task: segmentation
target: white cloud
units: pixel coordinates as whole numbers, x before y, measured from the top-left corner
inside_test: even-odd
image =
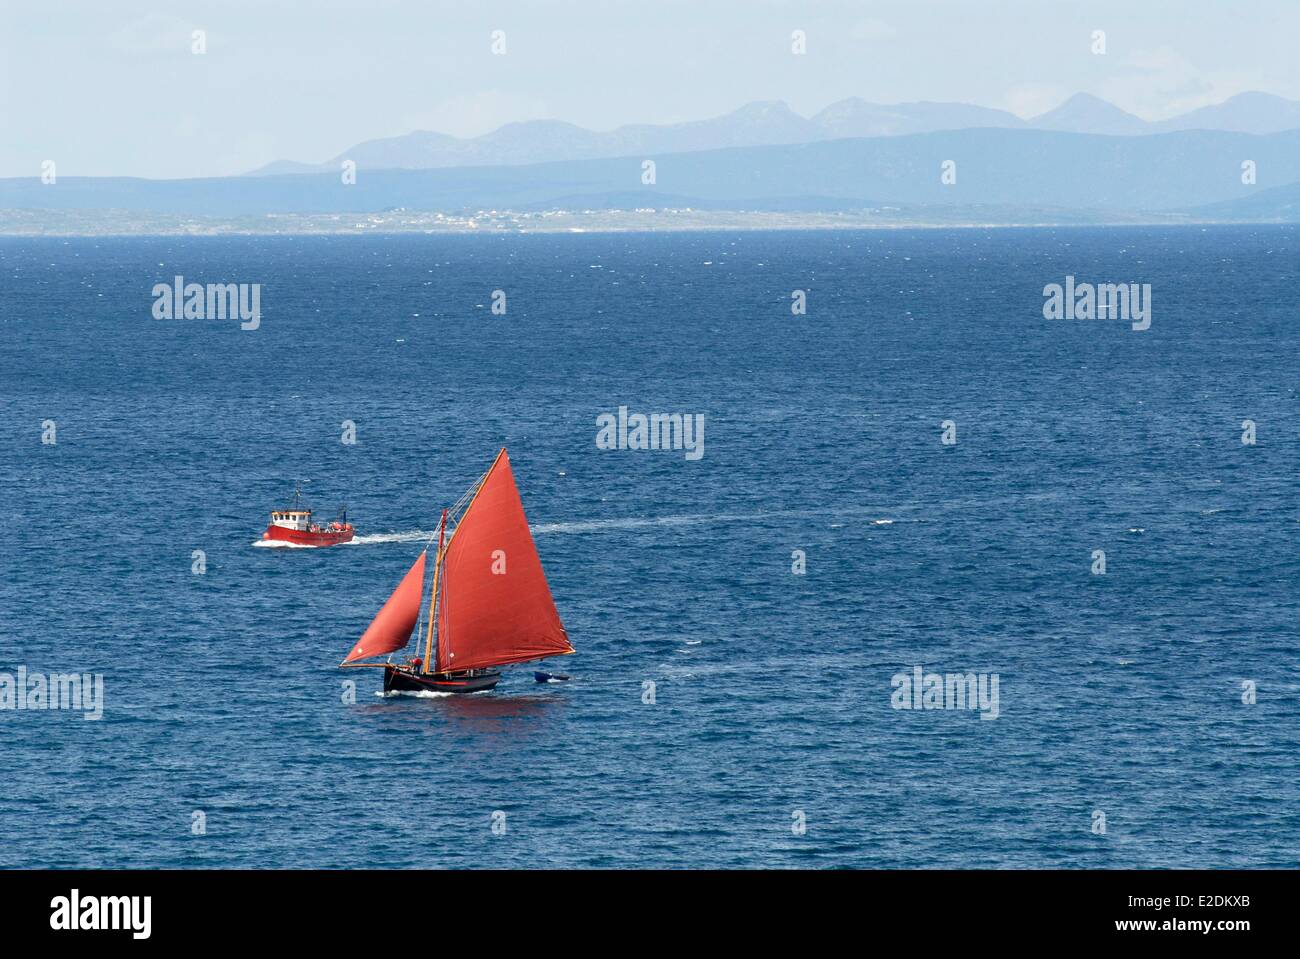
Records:
[[[875,41],[889,39],[898,35],[898,30],[887,22],[877,19],[865,19],[856,22],[849,28],[848,33],[853,40],[862,41]]]
[[[1253,69],[1232,71],[1199,69],[1192,61],[1168,45],[1151,49],[1134,51],[1121,61],[1122,73],[1098,83],[1097,94],[1128,111],[1148,119],[1165,119],[1204,106],[1219,103],[1239,93],[1268,87],[1262,71]]]
[[[1059,106],[1075,92],[1054,84],[1041,84],[1029,83],[1016,86],[1010,89],[996,106],[1015,114],[1023,119],[1029,119],[1047,112]]]
[[[423,130],[449,134],[460,137],[474,137],[492,131],[509,122],[550,118],[550,114],[545,102],[540,99],[495,91],[484,91],[479,93],[457,96],[441,101],[427,110],[405,115],[400,119],[405,131]]]
[[[170,15],[151,13],[113,31],[107,35],[106,42],[109,49],[130,56],[148,56],[164,54],[191,55],[192,32],[199,27],[180,18]]]

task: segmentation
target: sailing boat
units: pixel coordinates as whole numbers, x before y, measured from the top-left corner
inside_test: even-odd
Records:
[[[432,577],[423,657],[414,657],[401,664],[392,663],[390,654],[407,646],[419,621],[425,583],[427,553],[424,549],[339,668],[384,668],[384,691],[429,691],[471,693],[493,689],[501,678],[499,667],[574,652],[557,612],[527,522],[506,450],[502,448],[486,473],[449,510],[443,509]],[[389,655],[389,661],[362,663],[356,660]],[[446,536],[449,519],[455,528]]]

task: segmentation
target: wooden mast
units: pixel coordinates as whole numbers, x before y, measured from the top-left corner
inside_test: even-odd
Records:
[[[443,556],[450,547],[449,541],[444,545],[445,528],[448,510],[444,507],[439,530],[439,546],[435,558],[435,567],[429,611],[430,618],[426,634],[426,642],[422,673],[428,675],[431,671],[431,659],[433,651],[433,636],[436,604],[438,595],[440,564]],[[463,516],[467,513],[484,481],[505,451],[503,447],[487,471],[473,488],[473,495],[466,493],[470,501],[457,516]]]
[[[430,669],[436,605],[439,583],[440,565],[444,551],[443,544],[447,514],[447,510],[443,509],[439,533],[439,544],[435,559],[435,566],[432,592],[429,609],[429,619],[426,636],[426,644],[422,669],[422,673],[426,675],[430,673]]]

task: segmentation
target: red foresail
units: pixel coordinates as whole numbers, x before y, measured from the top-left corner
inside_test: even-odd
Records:
[[[438,618],[437,672],[448,672],[504,665],[573,652],[553,601],[528,525],[506,451],[502,449],[459,523],[443,556]]]
[[[345,659],[344,663],[363,658],[388,654],[405,646],[418,619],[423,589],[427,553],[423,551]]]

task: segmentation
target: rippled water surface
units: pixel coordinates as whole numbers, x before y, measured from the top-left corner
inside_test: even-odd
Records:
[[[0,709],[6,788],[0,792],[0,866],[1295,866],[1300,840],[1297,575],[1300,571],[1297,231],[1278,227],[544,236],[0,240],[0,671],[103,673],[104,715]],[[449,506],[507,445],[559,609],[579,654],[558,664],[573,681],[544,687],[518,668],[493,693],[465,699],[380,698],[375,674],[335,668]],[[189,281],[263,283],[261,329],[243,333],[233,321],[155,321],[150,289],[180,273]],[[1153,284],[1153,325],[1042,319],[1042,287],[1065,279]],[[267,516],[299,478],[320,513],[347,501],[361,539],[328,551],[254,548]],[[596,416],[618,409],[705,414],[705,455],[596,449]],[[891,709],[892,676],[915,668],[999,675],[999,712]],[[807,290],[808,315],[791,315],[791,291]],[[942,421],[956,423],[957,445],[940,443]],[[490,313],[495,289],[507,293],[507,315]],[[57,444],[41,444],[43,421],[55,421]],[[792,574],[792,551],[805,552],[807,574]],[[1256,422],[1257,444],[1241,443],[1245,419]],[[1106,552],[1106,575],[1092,575],[1094,550]],[[356,424],[357,444],[340,443],[345,420]]]

